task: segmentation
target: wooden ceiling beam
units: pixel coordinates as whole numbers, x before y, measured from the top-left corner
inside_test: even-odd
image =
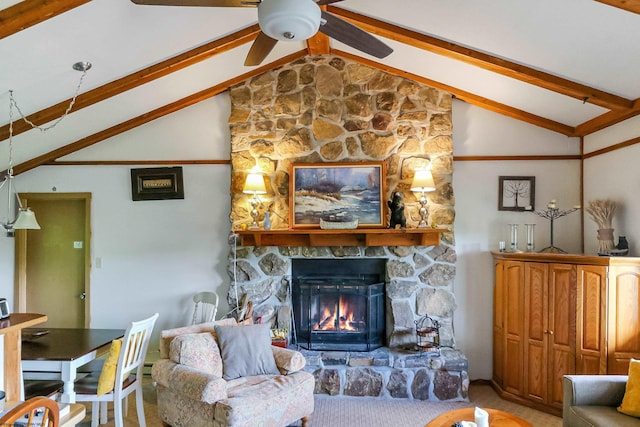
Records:
[[[70,10],[91,1],[92,0],[24,0],[14,5],[0,10],[0,39],[4,38]]]
[[[573,127],[526,112],[497,102],[459,89],[436,81],[373,61],[342,51],[334,49],[332,53],[344,58],[353,60],[383,71],[392,74],[418,82],[453,94],[456,98],[488,110],[556,132],[568,136],[575,136],[575,130]]]
[[[517,63],[444,40],[440,39],[353,12],[333,6],[328,6],[329,11],[349,21],[371,33],[450,58],[454,59],[506,76],[586,102],[609,109],[631,109],[634,101],[565,79],[561,77],[528,67]]]
[[[303,50],[284,57],[278,60],[250,71],[181,99],[169,104],[106,129],[19,164],[13,167],[15,176],[54,161],[59,158],[88,147],[152,121],[217,95],[231,87],[250,78],[305,56],[307,52]],[[6,170],[1,175],[6,175]]]
[[[601,3],[616,7],[633,13],[640,14],[640,0],[595,0]]]
[[[213,41],[116,80],[91,90],[78,96],[74,105],[73,112],[89,106],[182,69],[221,53],[230,50],[253,40],[260,31],[260,27],[256,24],[232,34]],[[43,125],[63,115],[71,100],[69,99],[27,116],[30,121],[38,125]],[[13,136],[17,135],[31,129],[30,125],[21,120],[13,122]],[[8,139],[9,135],[9,124],[0,127],[0,141]]]
[[[627,111],[610,111],[594,118],[581,124],[576,127],[576,133],[580,136],[585,136],[603,129],[633,117],[640,115],[640,99],[636,99],[632,108]]]
[[[318,31],[313,37],[307,39],[307,48],[308,54],[312,56],[321,55],[326,55],[330,53],[330,40],[328,36]]]

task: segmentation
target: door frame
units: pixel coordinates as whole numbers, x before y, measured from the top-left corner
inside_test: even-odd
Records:
[[[84,260],[85,274],[84,281],[85,285],[84,289],[85,297],[84,309],[85,327],[90,327],[90,295],[91,239],[91,198],[92,194],[89,192],[76,192],[72,193],[18,193],[23,206],[28,206],[28,200],[50,201],[61,200],[84,200],[85,218],[85,226],[83,240],[85,243],[85,253]],[[15,247],[14,308],[17,312],[26,312],[27,276],[27,230],[20,230],[15,230]]]

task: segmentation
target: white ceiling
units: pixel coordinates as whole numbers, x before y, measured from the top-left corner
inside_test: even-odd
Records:
[[[590,0],[400,0],[345,0],[336,6],[461,45],[578,83],[632,100],[640,98],[640,15]],[[70,67],[77,61],[90,61],[93,65],[81,87],[84,92],[123,77],[166,59],[257,23],[257,10],[247,8],[138,6],[127,0],[94,0],[0,40],[0,126],[8,123],[9,90],[13,90],[18,106],[28,115],[70,98],[81,74]],[[14,137],[14,164],[83,138],[251,70],[242,65],[250,45],[246,44],[114,97],[71,114],[53,131],[41,135],[35,130]],[[573,127],[606,113],[607,109],[392,40],[384,39],[395,51],[383,60],[370,57],[332,39],[331,47],[433,80],[514,108]],[[305,48],[305,43],[280,42],[264,62],[270,62]],[[14,0],[0,0],[0,10],[19,2]],[[0,156],[6,159],[7,144],[1,143]]]

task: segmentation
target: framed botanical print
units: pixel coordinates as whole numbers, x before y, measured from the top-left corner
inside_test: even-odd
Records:
[[[499,176],[499,197],[498,210],[505,211],[533,211],[535,208],[535,176]]]

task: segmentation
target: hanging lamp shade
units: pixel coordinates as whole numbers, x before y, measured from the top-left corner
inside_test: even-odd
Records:
[[[41,228],[36,219],[35,214],[29,207],[23,208],[21,207],[15,222],[12,228],[15,229],[39,229]]]

